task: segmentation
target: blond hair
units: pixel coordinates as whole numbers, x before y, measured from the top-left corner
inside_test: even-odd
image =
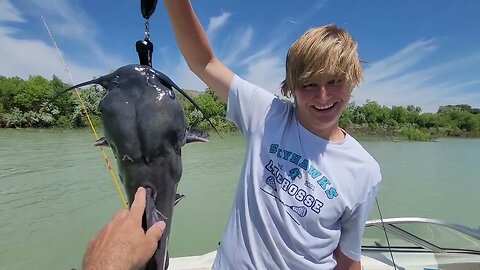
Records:
[[[312,78],[321,73],[333,73],[337,75],[339,79],[354,86],[358,85],[362,79],[362,71],[357,52],[357,44],[352,38],[347,31],[332,24],[319,27],[311,28],[295,41],[289,49],[286,59],[286,79],[282,82],[281,91],[286,97],[290,97],[295,89],[299,89]]]

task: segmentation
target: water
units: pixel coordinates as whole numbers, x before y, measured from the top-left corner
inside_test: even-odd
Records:
[[[90,238],[123,206],[100,153],[92,145],[94,138],[92,134],[82,131],[69,131],[65,132],[22,130],[0,130],[0,269],[79,269],[85,246]],[[381,163],[384,180],[378,197],[384,217],[417,216],[443,219],[476,227],[480,226],[480,197],[480,168],[478,158],[480,151],[480,139],[442,139],[435,143],[366,141],[361,144]],[[202,254],[212,251],[217,247],[231,206],[239,172],[243,163],[244,145],[241,135],[225,135],[223,141],[213,135],[210,142],[189,144],[183,148],[184,171],[178,192],[187,196],[176,206],[169,253],[173,257]],[[377,210],[371,213],[371,218],[379,218]],[[107,150],[108,154],[114,166],[113,154]]]

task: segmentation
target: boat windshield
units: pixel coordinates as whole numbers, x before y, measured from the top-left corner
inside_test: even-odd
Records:
[[[421,247],[401,237],[391,233],[392,232],[387,232],[389,242],[386,241],[385,232],[381,228],[373,226],[369,226],[365,228],[362,241],[362,247],[388,247],[389,244],[393,248],[421,248]]]
[[[407,223],[405,224],[396,224],[395,226],[405,231],[434,245],[443,249],[471,250],[475,251],[480,252],[480,240],[452,228],[437,224],[421,223]]]
[[[466,231],[463,227],[450,224],[433,221],[425,222],[418,219],[414,220],[403,220],[398,219],[390,221],[386,220],[385,225],[390,246],[394,248],[425,249],[426,250],[455,250],[470,251],[480,253],[480,232],[468,228]],[[364,233],[362,243],[362,248],[372,247],[379,248],[384,247],[388,247],[388,243],[381,222],[376,221],[367,223]]]

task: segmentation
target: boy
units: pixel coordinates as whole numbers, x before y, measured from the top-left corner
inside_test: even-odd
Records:
[[[245,136],[247,145],[246,156],[231,213],[212,269],[360,269],[361,241],[364,225],[374,200],[381,177],[378,163],[362,148],[358,142],[338,126],[340,115],[348,102],[353,88],[361,81],[362,74],[355,43],[347,32],[332,25],[311,29],[299,38],[289,49],[286,62],[286,77],[281,89],[283,94],[294,98],[295,105],[280,100],[270,93],[240,78],[215,58],[206,36],[188,0],[164,0],[179,47],[190,69],[214,91],[227,105],[227,117],[236,124]]]

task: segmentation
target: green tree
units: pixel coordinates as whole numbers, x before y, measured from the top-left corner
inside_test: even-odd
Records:
[[[353,122],[355,111],[356,107],[357,107],[355,103],[353,102],[348,104],[342,113],[342,114],[340,118],[339,125],[342,127],[347,127],[347,126],[352,124]]]
[[[53,92],[50,81],[42,77],[37,75],[38,76],[30,76],[28,80],[24,81],[21,85],[19,91],[15,94],[14,101],[14,105],[18,108],[24,112],[29,111],[39,111],[43,103],[48,101],[48,98],[52,96]]]
[[[390,118],[396,121],[397,123],[402,124],[406,123],[408,118],[408,113],[406,109],[404,107],[400,106],[393,106],[390,112],[389,118]]]
[[[207,114],[205,117],[211,117],[216,115],[223,116],[225,115],[226,109],[226,104],[217,97],[212,90],[208,89],[206,91],[199,95],[194,98],[194,100],[199,107]]]
[[[5,112],[11,112],[16,105],[15,102],[15,96],[19,93],[20,93],[24,83],[24,80],[19,77],[5,78],[7,77],[1,76],[0,79],[0,100],[2,104],[3,110]]]
[[[89,124],[85,115],[85,109],[86,109],[94,125],[95,126],[99,126],[101,121],[100,117],[99,104],[100,101],[104,95],[104,92],[100,92],[94,87],[88,87],[90,88],[80,90],[81,103],[76,94],[72,96],[74,106],[71,118],[72,125],[75,127],[84,127],[89,125]]]
[[[367,101],[360,110],[364,116],[367,124],[372,127],[376,127],[380,125],[385,123],[388,116],[389,109],[380,105],[375,101],[373,101],[367,100]]]
[[[73,113],[74,107],[75,105],[73,96],[72,91],[69,91],[56,98],[53,102],[54,105],[61,111],[63,115],[70,115]],[[56,95],[58,93],[59,93],[69,87],[69,85],[64,83],[60,78],[55,75],[54,74],[50,82],[50,85],[53,91],[52,95]]]

